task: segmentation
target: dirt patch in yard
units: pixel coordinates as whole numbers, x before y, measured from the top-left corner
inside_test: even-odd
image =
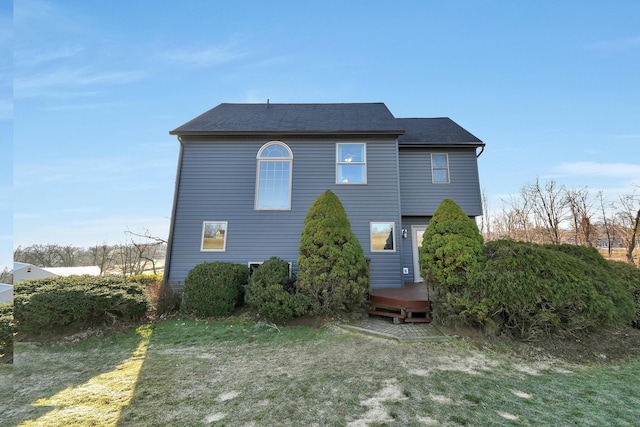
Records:
[[[584,331],[560,337],[556,336],[545,337],[533,342],[525,342],[506,337],[487,337],[479,330],[472,328],[463,328],[441,327],[444,332],[471,342],[479,348],[507,348],[517,356],[527,359],[537,360],[551,357],[573,363],[614,362],[627,360],[640,354],[640,329],[635,329],[631,327],[604,327],[587,332]]]

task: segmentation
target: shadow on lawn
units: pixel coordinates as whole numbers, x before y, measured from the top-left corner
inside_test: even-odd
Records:
[[[0,403],[0,425],[115,425],[122,409],[131,399],[153,330],[152,325],[146,325],[124,335],[88,339],[75,345],[51,346],[46,347],[25,343],[16,343],[13,374],[14,398],[7,409]]]

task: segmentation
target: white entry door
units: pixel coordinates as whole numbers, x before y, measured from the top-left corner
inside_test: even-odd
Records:
[[[420,274],[419,254],[420,248],[422,244],[423,238],[423,234],[427,227],[427,225],[412,225],[411,229],[412,237],[413,260],[414,282],[424,282],[424,281]]]

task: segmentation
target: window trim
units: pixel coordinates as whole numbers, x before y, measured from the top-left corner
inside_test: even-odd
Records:
[[[435,184],[450,184],[450,170],[448,157],[448,153],[431,153],[431,158],[430,156],[431,161],[432,183]],[[446,167],[435,167],[434,160],[433,160],[434,156],[445,156]],[[436,181],[434,172],[438,170],[442,170],[446,171],[446,175],[447,177],[446,181]]]
[[[394,253],[397,251],[396,234],[396,227],[394,221],[371,221],[370,224],[369,236],[370,238],[370,251],[377,253]],[[374,242],[373,235],[373,224],[391,224],[392,228],[391,232],[392,236],[392,241],[393,249],[374,249],[373,240]]]
[[[256,156],[257,161],[256,168],[255,195],[254,193],[254,210],[291,210],[292,202],[292,180],[293,158],[293,153],[289,146],[281,141],[269,141],[260,148]],[[270,208],[272,207],[259,207],[260,183],[260,170],[262,162],[289,162],[288,191],[288,203],[286,207]],[[288,157],[269,157],[263,158],[262,153],[268,148],[275,145],[285,148],[289,155]]]
[[[367,185],[367,142],[336,142],[336,169],[335,178],[336,184],[341,185]],[[339,145],[363,145],[363,162],[340,162],[339,155]],[[339,167],[342,165],[362,165],[364,170],[363,175],[363,182],[344,182],[339,180]]]
[[[207,221],[203,221],[201,239],[200,252],[226,252],[226,244],[228,233],[228,221],[205,220]],[[224,224],[224,236],[223,245],[221,249],[214,249],[216,248],[210,249],[204,248],[204,242],[206,226],[209,222],[210,223]]]

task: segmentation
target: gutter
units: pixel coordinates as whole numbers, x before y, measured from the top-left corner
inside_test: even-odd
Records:
[[[162,285],[163,288],[168,285],[170,270],[173,238],[178,198],[178,192],[180,184],[182,163],[184,147],[181,136],[178,136],[178,140],[180,144],[180,148],[175,182],[174,197],[171,215],[169,234],[167,241],[167,250],[165,258],[165,262]]]
[[[210,131],[206,130],[200,131],[188,131],[177,129],[169,132],[170,135],[187,136],[223,136],[227,137],[232,136],[271,136],[275,135],[298,136],[369,136],[373,135],[396,136],[402,135],[406,132],[400,129],[366,130],[333,130],[329,131],[311,130],[281,131],[283,130],[263,130],[241,131]]]

